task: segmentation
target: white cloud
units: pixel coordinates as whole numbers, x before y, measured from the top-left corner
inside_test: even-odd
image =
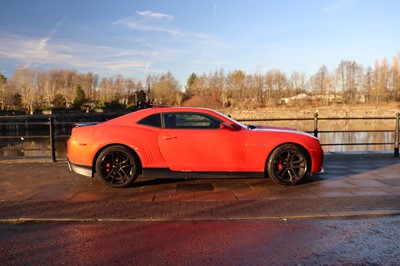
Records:
[[[49,43],[50,40],[47,38],[29,38],[21,36],[13,35],[7,35],[3,33],[3,37],[0,41],[0,56],[5,58],[14,59],[20,61],[31,62],[44,61],[49,62],[54,61],[56,62],[64,60],[71,56],[59,50],[63,50],[63,46],[59,46]]]
[[[158,13],[147,10],[148,11],[137,11],[136,13],[140,16],[147,19],[160,19],[173,20],[174,18],[173,16],[168,14]]]
[[[139,21],[135,19],[129,18],[125,18],[117,20],[112,23],[116,25],[121,25],[129,29],[133,30],[153,32],[159,32],[168,34],[172,36],[181,38],[183,37],[187,37],[206,40],[211,40],[215,39],[213,36],[206,33],[190,31],[180,29],[176,28],[157,25],[155,23],[151,23],[147,21]]]
[[[70,38],[63,33],[63,39],[59,34],[62,30],[62,22],[55,24],[52,30],[40,36],[32,37],[28,35],[20,35],[0,30],[0,61],[8,61],[15,65],[34,67],[45,69],[53,68],[74,69],[81,71],[91,71],[103,76],[111,76],[117,74],[132,76],[143,78],[150,73],[160,73],[171,71],[175,68],[186,69],[186,63],[193,64],[193,58],[205,51],[212,51],[221,50],[222,43],[214,36],[204,33],[177,28],[162,20],[174,18],[162,14],[146,11],[132,18],[126,18],[113,22],[111,26],[115,27],[122,26],[129,31],[118,30],[118,35],[108,37],[113,41],[76,38]],[[187,63],[183,60],[187,56],[191,57]],[[142,31],[134,34],[128,30]],[[203,63],[209,61],[205,58]],[[85,27],[85,32],[90,30]]]
[[[77,43],[64,43],[60,44],[55,41],[51,41],[47,38],[37,39],[14,35],[6,35],[3,31],[0,41],[0,59],[3,58],[18,62],[22,65],[29,66],[36,66],[40,67],[47,66],[61,68],[76,68],[102,72],[123,70],[130,71],[133,69],[144,72],[148,70],[149,62],[143,55],[143,51],[139,51],[123,49],[119,49],[114,47],[85,45]]]
[[[173,16],[168,14],[158,13],[147,10],[148,11],[138,11],[135,13],[141,17],[139,18],[124,18],[117,20],[112,23],[115,25],[121,25],[127,27],[128,29],[135,30],[153,32],[159,32],[168,34],[172,36],[179,37],[203,38],[206,39],[211,38],[211,36],[205,33],[189,31],[181,29],[171,26],[159,20],[173,20],[174,18]]]
[[[187,36],[187,33],[184,32],[179,30],[167,28],[165,27],[155,26],[138,21],[128,18],[124,18],[126,19],[121,19],[114,22],[114,24],[118,25],[122,25],[125,26],[130,29],[135,30],[147,31],[162,32],[170,34],[176,36]]]
[[[353,4],[354,0],[338,0],[333,3],[322,8],[322,13],[326,13],[329,14],[338,12],[347,8]]]

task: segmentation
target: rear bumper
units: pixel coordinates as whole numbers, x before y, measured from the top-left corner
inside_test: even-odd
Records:
[[[68,166],[71,172],[72,172],[85,176],[89,177],[93,177],[93,174],[92,167],[88,166],[80,165],[72,163],[68,158]]]

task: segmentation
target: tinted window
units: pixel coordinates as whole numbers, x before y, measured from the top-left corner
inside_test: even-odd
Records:
[[[160,114],[154,114],[149,116],[145,118],[144,118],[138,122],[138,124],[147,125],[147,126],[156,127],[160,128],[161,127],[161,123]]]
[[[163,115],[165,128],[189,129],[218,129],[222,121],[214,117],[203,114],[195,113],[169,113]]]

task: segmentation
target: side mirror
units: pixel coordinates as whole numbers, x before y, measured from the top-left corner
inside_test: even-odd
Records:
[[[229,124],[224,122],[220,124],[220,129],[225,130],[233,131],[237,131],[241,129],[240,127],[234,124]]]

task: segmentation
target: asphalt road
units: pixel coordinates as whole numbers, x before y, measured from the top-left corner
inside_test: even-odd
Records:
[[[399,265],[400,245],[398,238],[400,234],[400,216],[390,217],[356,218],[350,219],[321,219],[241,221],[179,222],[124,222],[78,223],[0,224],[0,265],[183,265]]]
[[[0,222],[78,221],[186,221],[235,220],[260,220],[274,218],[299,218],[344,217],[378,215],[400,215],[400,159],[386,154],[366,155],[335,155],[325,156],[325,174],[308,177],[302,184],[287,187],[276,184],[269,179],[216,179],[178,180],[139,179],[132,187],[124,189],[114,189],[105,186],[95,178],[88,178],[69,172],[65,162],[53,163],[0,163]]]
[[[296,186],[286,187],[275,184],[269,179],[231,179],[173,180],[139,180],[133,187],[126,189],[112,189],[104,186],[96,179],[83,178],[68,171],[65,163],[2,163],[0,169],[0,265],[248,265],[399,265],[400,251],[400,159],[378,154],[374,155],[326,156],[325,174],[311,177],[305,182]]]

